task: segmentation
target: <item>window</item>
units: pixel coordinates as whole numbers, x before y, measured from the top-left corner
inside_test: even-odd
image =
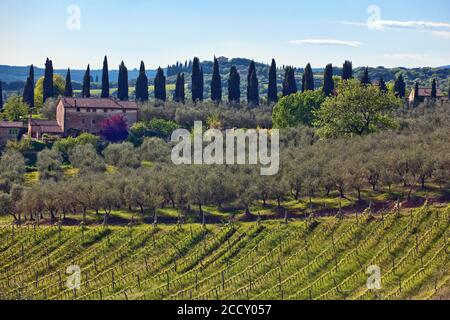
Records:
[[[9,129],[9,135],[18,135],[18,129]]]
[[[104,113],[107,113],[108,111],[108,109],[104,109]]]
[[[126,113],[126,111],[127,110],[123,109],[123,113]]]
[[[92,111],[91,110],[90,108],[87,108],[87,111],[88,113]]]
[[[93,112],[96,113],[97,111],[97,109],[95,108],[93,108]]]
[[[92,121],[92,124],[96,124],[96,120],[94,118]]]
[[[85,119],[80,120],[82,121],[82,124],[85,124]]]
[[[80,108],[77,108],[76,111],[79,112],[81,111]]]

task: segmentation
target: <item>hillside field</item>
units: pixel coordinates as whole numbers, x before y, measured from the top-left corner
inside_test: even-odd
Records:
[[[103,300],[151,300],[168,299],[179,300],[212,299],[276,300],[371,299],[448,299],[450,295],[450,270],[448,249],[450,208],[447,204],[424,204],[421,208],[394,210],[373,214],[366,211],[355,216],[327,217],[310,217],[304,220],[245,222],[229,224],[211,224],[204,227],[199,224],[173,225],[158,225],[130,224],[126,226],[48,226],[24,225],[20,227],[4,224],[0,229],[0,299]],[[381,271],[381,290],[369,290],[366,284],[370,274],[366,274],[369,266],[379,266]],[[78,290],[67,289],[66,282],[69,276],[66,272],[69,266],[80,266],[81,284]]]

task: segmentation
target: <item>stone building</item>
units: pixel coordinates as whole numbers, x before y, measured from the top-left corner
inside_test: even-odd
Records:
[[[419,88],[418,93],[418,97],[416,97],[416,93],[414,89],[411,92],[409,98],[409,105],[413,105],[417,98],[418,103],[422,103],[431,101],[431,98],[432,88]],[[436,92],[436,101],[442,103],[443,103],[448,100],[448,96],[444,95],[442,91],[443,90],[437,89]]]
[[[8,141],[17,141],[25,129],[25,127],[23,123],[18,121],[17,122],[9,121],[0,121],[0,144],[4,144]]]
[[[41,139],[43,135],[56,136],[77,136],[82,133],[90,133],[96,135],[100,135],[102,122],[106,119],[110,118],[115,115],[123,115],[130,129],[137,121],[138,113],[138,107],[136,102],[128,101],[121,101],[111,98],[106,99],[98,98],[68,98],[64,97],[57,100],[56,113],[56,120],[51,121],[43,120],[29,119],[28,134],[31,138]]]

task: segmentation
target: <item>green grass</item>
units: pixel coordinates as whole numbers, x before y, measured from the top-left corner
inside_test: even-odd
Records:
[[[446,293],[450,279],[449,256],[445,251],[448,239],[450,207],[444,205],[414,209],[412,214],[405,210],[400,216],[393,213],[380,217],[360,216],[358,220],[354,218],[319,218],[314,221],[300,221],[284,224],[279,221],[267,221],[260,223],[239,223],[232,225],[209,225],[205,228],[197,224],[148,226],[138,224],[133,227],[57,227],[16,227],[6,226],[0,228],[0,299],[108,300],[129,299],[220,299],[295,299],[431,299]],[[378,265],[382,273],[382,289],[375,292],[367,289],[367,266]],[[81,288],[75,292],[66,287],[66,268],[72,264],[81,267]],[[164,214],[176,216],[177,212],[165,208]],[[127,217],[128,212],[115,212],[116,216]],[[89,219],[96,219],[95,214],[89,213]]]

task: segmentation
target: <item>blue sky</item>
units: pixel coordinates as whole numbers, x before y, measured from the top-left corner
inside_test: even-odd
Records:
[[[437,66],[450,64],[450,0],[320,0],[316,1],[290,0],[133,0],[0,0],[0,64],[42,66],[47,56],[51,58],[56,68],[85,68],[89,62],[93,68],[101,67],[103,56],[107,53],[111,68],[116,68],[123,58],[129,68],[138,67],[140,60],[144,60],[148,69],[197,56],[210,61],[214,55],[232,57],[245,57],[268,63],[273,56],[279,64],[302,66],[309,62],[315,67],[321,67],[330,62],[339,66],[346,59],[350,59],[358,66]],[[70,5],[76,5],[80,10],[80,29],[68,29],[67,20],[73,16],[66,12]]]

